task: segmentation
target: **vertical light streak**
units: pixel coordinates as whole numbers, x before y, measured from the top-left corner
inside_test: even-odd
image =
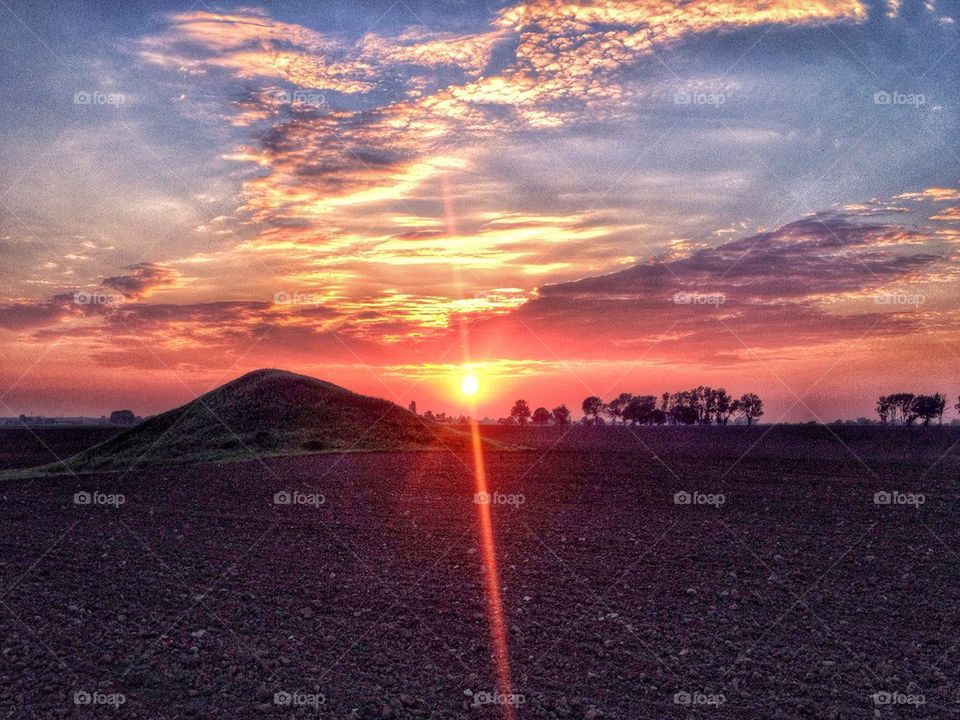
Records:
[[[493,528],[490,502],[481,502],[477,504],[479,516],[482,553],[483,561],[486,568],[485,583],[488,615],[498,691],[501,697],[501,708],[505,719],[514,720],[515,710],[512,701],[512,681],[508,645],[496,553],[496,545]],[[471,407],[471,429],[474,465],[476,478],[476,492],[483,498],[490,498],[486,477],[482,441],[476,416],[475,407]]]
[[[496,544],[491,511],[491,503],[479,501],[476,505],[479,517],[481,549],[485,575],[485,592],[497,690],[501,698],[500,706],[504,720],[515,720],[515,707],[512,702],[512,678],[497,559]],[[490,498],[487,483],[482,440],[477,419],[476,402],[471,398],[469,406],[473,462],[476,479],[475,497]],[[447,232],[452,235],[457,230],[456,215],[448,176],[444,175],[442,181],[444,212]],[[469,333],[465,317],[461,317],[459,323],[463,366],[470,366]],[[461,298],[463,290],[459,269],[455,267],[455,282]]]

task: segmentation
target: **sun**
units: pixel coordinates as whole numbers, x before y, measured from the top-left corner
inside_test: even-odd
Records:
[[[475,396],[479,389],[479,382],[477,378],[474,374],[471,373],[464,376],[461,381],[460,389],[463,394],[469,397]]]

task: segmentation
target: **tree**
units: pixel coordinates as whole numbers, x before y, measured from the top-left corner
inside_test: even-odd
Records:
[[[595,396],[591,396],[583,400],[582,405],[582,410],[585,416],[592,416],[595,422],[604,408],[604,404],[600,397]]]
[[[632,394],[624,392],[619,395],[606,405],[604,409],[605,413],[610,416],[615,425],[618,418],[625,423],[625,419],[623,419],[624,411],[626,407],[632,398]]]
[[[633,396],[629,401],[623,411],[622,415],[624,423],[630,422],[632,424],[649,424],[654,422],[654,415],[657,411],[656,405],[657,401],[655,396]]]
[[[514,418],[516,422],[522,426],[525,425],[531,416],[531,412],[526,401],[522,399],[518,399],[514,404],[509,416]]]
[[[416,403],[415,401],[411,401],[408,406],[408,410],[415,415],[417,414],[417,408]]]
[[[738,401],[728,394],[725,389],[721,388],[714,392],[714,400],[713,404],[714,420],[718,425],[727,425],[731,416],[737,412],[739,405]]]
[[[670,396],[667,414],[672,424],[692,425],[697,423],[700,417],[699,408],[699,403],[696,395],[696,391],[681,391]]]
[[[111,412],[110,419],[110,423],[115,425],[130,426],[136,424],[136,416],[131,410],[119,410]]]
[[[699,386],[692,392],[693,404],[697,413],[697,423],[703,425],[707,425],[711,423],[713,415],[716,398],[715,392],[711,387]]]
[[[887,425],[890,418],[891,408],[891,404],[887,396],[880,396],[877,401],[876,410],[883,425]]]
[[[561,404],[553,409],[552,414],[553,421],[557,425],[564,426],[570,424],[570,411],[566,406]]]
[[[755,420],[764,414],[763,402],[759,396],[753,393],[747,393],[742,396],[739,401],[739,410],[745,417],[748,425],[752,425]]]
[[[917,419],[911,410],[915,396],[911,393],[896,393],[885,397],[889,405],[890,419],[893,424],[900,423],[910,425]]]
[[[549,422],[552,416],[550,411],[543,407],[539,407],[533,412],[532,419],[533,424],[544,425]]]
[[[909,410],[909,416],[911,418],[911,424],[914,419],[922,419],[924,428],[929,426],[931,420],[936,417],[941,417],[946,403],[945,397],[938,393],[934,395],[919,395],[914,397]]]

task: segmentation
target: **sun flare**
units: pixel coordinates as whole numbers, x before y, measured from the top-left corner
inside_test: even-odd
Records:
[[[463,394],[469,397],[475,396],[479,390],[479,382],[475,374],[470,373],[464,376],[461,381],[460,388]]]

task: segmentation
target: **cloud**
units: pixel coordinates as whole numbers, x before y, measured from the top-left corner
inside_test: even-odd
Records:
[[[625,262],[618,242],[639,226],[595,212],[522,212],[498,196],[496,213],[475,199],[477,159],[525,132],[608,121],[639,100],[630,71],[657,49],[671,47],[691,36],[775,24],[788,26],[864,20],[865,6],[853,0],[775,0],[759,5],[738,0],[675,2],[652,0],[585,3],[535,0],[496,11],[483,26],[438,32],[415,26],[392,36],[369,32],[351,42],[253,10],[177,12],[167,16],[168,26],[138,45],[142,60],[176,71],[181,81],[221,94],[225,118],[248,133],[246,142],[229,150],[228,157],[257,167],[244,183],[236,220],[253,226],[223,257],[282,273],[282,281],[322,296],[324,310],[254,302],[164,304],[146,301],[153,293],[187,284],[172,264],[140,263],[101,283],[127,300],[117,307],[75,306],[60,300],[0,307],[0,324],[23,331],[76,319],[92,337],[121,337],[128,323],[142,327],[163,349],[180,342],[215,349],[249,341],[260,327],[287,341],[335,331],[377,349],[388,344],[445,342],[463,319],[485,317],[489,323],[553,321],[556,312],[572,318],[588,307],[611,314],[613,325],[625,323],[621,293],[633,295],[629,310],[661,308],[663,299],[648,291],[673,288],[675,277],[718,286],[732,298],[725,308],[744,312],[756,302],[815,303],[803,289],[817,280],[820,298],[857,291],[863,279],[859,259],[878,277],[905,278],[922,274],[931,258],[882,250],[921,241],[901,229],[820,217],[741,240],[574,283],[548,284],[533,295],[535,284],[602,272]],[[444,207],[443,217],[429,217],[428,203]],[[772,310],[762,305],[753,315],[770,317]],[[755,294],[737,303],[735,290]],[[464,188],[457,197],[450,178]],[[821,310],[804,307],[812,319]]]
[[[482,355],[516,357],[509,347],[521,336],[544,347],[560,358],[589,358],[601,348],[604,358],[620,358],[649,353],[650,357],[685,362],[732,362],[750,352],[815,347],[872,336],[893,336],[921,331],[917,309],[885,305],[884,294],[923,283],[955,282],[959,268],[954,257],[915,251],[922,234],[896,225],[856,222],[849,216],[829,212],[800,220],[776,229],[696,251],[685,257],[644,262],[618,272],[540,288],[537,296],[511,314],[478,323],[471,334],[475,350]]]
[[[0,305],[0,328],[13,331],[20,331],[38,327],[49,326],[59,322],[70,314],[70,303],[72,298],[63,297],[59,299],[55,298],[45,302],[10,302]]]
[[[148,295],[151,291],[163,288],[176,287],[181,279],[179,273],[173,269],[165,266],[153,263],[139,263],[126,267],[127,273],[116,276],[104,278],[102,282],[103,286],[117,291],[127,298],[140,298]]]
[[[911,200],[916,201],[929,200],[939,202],[956,201],[960,201],[960,190],[955,188],[937,187],[930,187],[922,190],[903,193],[895,196],[893,200]]]
[[[651,261],[611,275],[541,288],[541,296],[574,296],[578,293],[587,293],[594,297],[605,293],[613,295],[657,289],[668,294],[681,291],[724,292],[730,299],[741,302],[809,299],[856,291],[892,280],[921,279],[923,272],[940,257],[927,253],[903,254],[891,252],[896,248],[914,244],[926,236],[899,226],[854,223],[846,218],[826,215],[800,220],[773,230],[697,251],[688,257],[665,263]]]
[[[330,89],[345,93],[363,93],[374,87],[368,80],[373,71],[361,63],[341,60],[345,47],[340,43],[301,25],[273,20],[264,11],[246,9],[233,13],[216,13],[204,11],[191,11],[169,14],[169,26],[160,34],[141,39],[140,56],[146,61],[171,67],[187,74],[200,75],[216,70],[222,70],[247,80],[260,78],[285,80],[299,87]]]
[[[192,369],[208,367],[214,355],[218,363],[242,358],[256,365],[279,365],[321,360],[342,360],[348,351],[365,362],[384,362],[383,347],[364,339],[362,329],[354,326],[335,309],[311,302],[296,304],[250,301],[227,301],[176,304],[131,300],[112,301],[105,296],[80,292],[58,294],[43,302],[13,302],[0,305],[0,328],[18,333],[23,348],[34,342],[45,346],[69,337],[69,344],[60,345],[57,355],[110,367]]]
[[[950,221],[960,221],[960,206],[954,206],[952,207],[945,208],[939,211],[934,215],[930,217],[931,220]]]
[[[231,357],[292,362],[320,358],[342,360],[345,352],[358,362],[374,365],[434,362],[461,341],[460,330],[467,327],[472,354],[477,359],[584,361],[599,355],[612,362],[643,357],[652,362],[732,364],[755,354],[781,354],[870,338],[896,338],[922,331],[928,309],[894,305],[877,299],[918,287],[956,282],[960,271],[954,254],[927,251],[928,232],[862,218],[855,213],[835,211],[812,215],[769,231],[641,262],[616,272],[542,286],[532,294],[514,286],[461,298],[445,293],[412,293],[397,289],[373,292],[356,299],[337,294],[284,293],[271,300],[172,304],[145,300],[146,286],[112,283],[127,291],[122,302],[78,301],[74,293],[61,293],[42,303],[19,302],[0,306],[0,326],[39,341],[69,334],[79,353],[114,365],[199,362],[204,354]],[[510,215],[487,218],[486,230],[509,233],[556,225],[552,217]],[[133,270],[128,276],[155,282],[152,272]],[[403,253],[391,245],[384,252]]]
[[[502,146],[510,134],[599,122],[621,116],[624,108],[638,100],[627,73],[659,46],[667,47],[691,35],[774,24],[791,25],[864,20],[866,8],[855,0],[777,0],[759,5],[737,0],[678,3],[657,0],[572,3],[536,0],[498,10],[482,27],[438,33],[416,26],[391,37],[368,32],[353,43],[301,26],[275,20],[259,10],[219,14],[202,10],[172,14],[164,32],[142,39],[141,58],[176,69],[199,84],[211,72],[233,78],[238,96],[225,110],[231,123],[258,126],[254,142],[235,149],[229,157],[257,165],[257,175],[245,183],[239,216],[258,225],[258,236],[245,245],[276,250],[280,239],[298,256],[311,249],[320,256],[359,246],[369,267],[355,282],[368,284],[387,263],[437,261],[456,255],[442,239],[426,234],[397,241],[390,228],[369,228],[364,217],[388,209],[415,214],[416,203],[444,196],[443,184],[451,175],[466,179],[492,143]],[[550,259],[540,263],[541,271],[564,268],[564,262]],[[382,250],[382,263],[376,268],[370,248]]]

